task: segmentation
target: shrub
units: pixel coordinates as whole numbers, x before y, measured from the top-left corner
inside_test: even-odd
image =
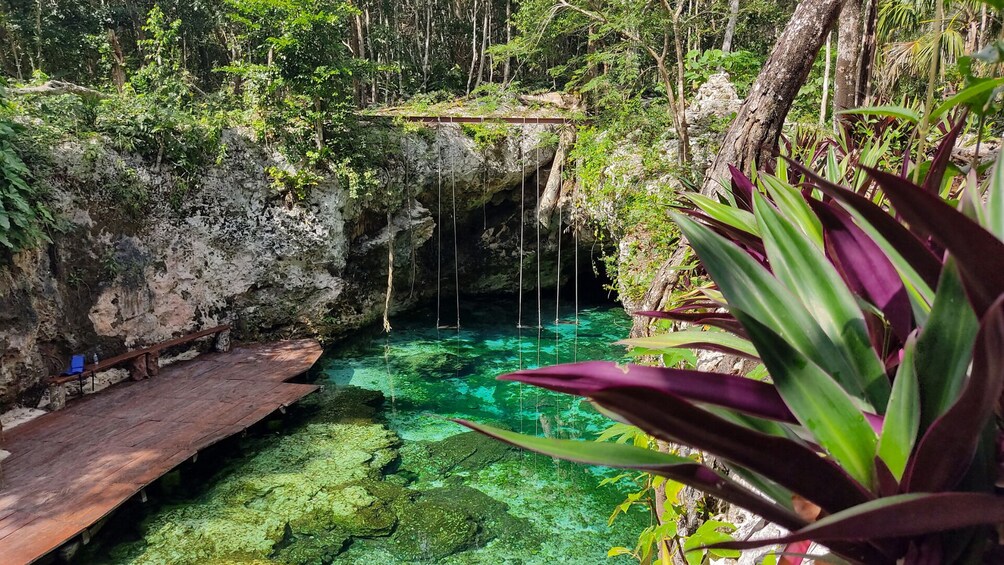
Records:
[[[23,129],[19,125],[0,117],[0,246],[8,251],[15,252],[49,240],[45,231],[53,225],[53,217],[44,202],[41,192],[31,181],[31,173],[19,154],[15,144],[16,135]],[[5,103],[0,99],[0,107]]]

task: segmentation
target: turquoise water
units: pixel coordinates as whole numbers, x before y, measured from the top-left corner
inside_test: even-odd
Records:
[[[561,307],[557,324],[554,303],[540,309],[544,327],[538,329],[535,296],[524,304],[523,328],[517,327],[517,299],[464,301],[459,328],[437,328],[435,306],[392,319],[393,331],[365,330],[326,351],[315,378],[325,389],[304,402],[280,430],[244,441],[227,463],[204,478],[167,477],[180,485],[175,491],[165,487],[160,503],[99,537],[83,561],[99,563],[499,563],[604,563],[610,546],[630,546],[649,519],[642,513],[620,518],[610,527],[606,519],[625,494],[598,482],[612,473],[522,452],[464,429],[448,418],[464,418],[537,435],[592,440],[609,422],[578,399],[494,379],[499,373],[561,362],[620,358],[624,351],[611,343],[627,334],[631,322],[619,306],[605,305],[575,309],[570,303]],[[452,303],[439,318],[457,319]]]
[[[383,392],[388,401],[387,419],[391,428],[405,440],[433,440],[456,434],[461,428],[445,419],[455,417],[499,424],[512,430],[562,437],[589,437],[603,430],[606,420],[574,398],[495,379],[498,375],[524,368],[595,359],[615,360],[624,356],[624,349],[612,343],[627,336],[631,320],[615,304],[580,308],[577,325],[573,304],[562,304],[560,323],[554,324],[555,310],[553,302],[541,315],[544,327],[538,331],[536,304],[524,304],[523,325],[532,327],[517,328],[517,303],[513,303],[484,301],[464,304],[460,332],[452,328],[437,329],[434,306],[419,311],[399,322],[392,320],[393,330],[389,335],[366,335],[331,350],[322,363],[323,380],[336,386],[350,385]],[[440,324],[455,324],[455,307],[451,303],[440,317]]]

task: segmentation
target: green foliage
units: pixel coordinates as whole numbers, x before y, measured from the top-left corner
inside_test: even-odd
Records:
[[[190,84],[191,80],[182,65],[181,58],[180,30],[182,24],[181,20],[169,21],[159,6],[155,5],[150,11],[143,29],[148,38],[139,41],[139,47],[144,54],[144,64],[131,78],[131,85],[138,92],[152,97],[162,104],[173,107],[178,107],[190,101],[192,94]]]
[[[353,109],[353,80],[372,69],[368,62],[354,57],[346,45],[333,39],[347,34],[349,19],[359,13],[351,3],[339,0],[314,0],[306,3],[287,0],[229,0],[231,16],[240,28],[240,38],[252,47],[245,57],[219,70],[241,80],[247,101],[258,111],[268,134],[285,134],[283,141],[299,148],[302,154],[313,140],[321,151],[325,135],[335,140],[344,133],[348,116]]]
[[[613,241],[621,244],[619,249],[610,246],[603,249],[603,259],[607,273],[614,282],[614,290],[620,293],[622,300],[638,300],[650,285],[654,270],[650,262],[671,256],[679,234],[665,223],[666,213],[676,201],[674,191],[655,187],[682,173],[676,165],[667,161],[664,150],[667,139],[663,127],[668,118],[659,105],[646,105],[637,98],[618,119],[609,124],[581,127],[569,158],[579,164],[577,168],[580,196],[588,210],[602,210],[603,214],[594,214],[594,232],[601,242]],[[652,183],[652,189],[639,189],[639,184]],[[635,239],[625,240],[631,234]]]
[[[685,56],[685,77],[691,91],[695,91],[702,84],[713,74],[723,71],[727,72],[741,99],[746,96],[764,61],[762,57],[748,51],[734,51],[726,53],[717,48],[703,51],[691,50]]]
[[[179,175],[182,183],[195,182],[198,173],[221,150],[220,139],[222,129],[229,121],[228,115],[218,109],[218,98],[196,98],[193,78],[186,73],[181,64],[180,20],[168,21],[162,9],[154,6],[143,29],[149,35],[141,42],[146,54],[143,64],[124,87],[124,95],[104,98],[71,95],[19,97],[16,110],[38,120],[38,126],[30,132],[34,142],[43,147],[68,139],[99,135],[106,137],[117,150],[141,155],[158,165],[166,165]],[[32,80],[38,85],[50,78],[40,72]]]
[[[634,549],[621,546],[609,548],[608,556],[629,556],[643,563],[654,563],[661,548],[666,558],[682,555],[689,564],[702,564],[707,555],[717,558],[738,557],[738,552],[726,550],[704,550],[703,546],[724,541],[733,541],[732,537],[718,530],[734,531],[734,525],[712,518],[712,511],[700,503],[696,509],[681,501],[680,494],[685,485],[658,475],[646,473],[636,474],[624,473],[602,480],[598,486],[618,484],[634,485],[626,495],[622,503],[615,507],[608,521],[611,526],[619,517],[636,509],[648,513],[653,524],[639,532]],[[649,450],[660,450],[659,446],[655,439],[634,426],[615,422],[595,440],[599,442],[611,441]],[[689,535],[678,526],[691,515],[701,516],[702,525]],[[696,462],[700,461],[700,457],[696,454],[690,457]],[[666,353],[671,355],[673,350],[665,349]],[[657,508],[661,499],[663,507]]]
[[[273,187],[282,194],[290,194],[297,201],[303,201],[309,196],[311,189],[319,184],[323,177],[307,167],[299,168],[291,172],[284,168],[274,166],[266,167],[266,172],[272,180]]]
[[[15,252],[49,241],[46,231],[53,227],[53,217],[45,203],[43,191],[32,182],[32,174],[20,155],[16,144],[18,137],[25,128],[7,119],[7,103],[0,97],[0,246],[7,251]]]
[[[464,134],[474,140],[476,148],[480,151],[483,152],[496,147],[506,139],[513,132],[507,123],[501,122],[496,123],[490,122],[485,122],[481,123],[467,123],[461,124],[461,128]]]
[[[211,157],[219,150],[223,119],[212,114],[197,116],[191,110],[163,104],[154,96],[140,93],[134,96],[115,97],[104,101],[94,122],[94,131],[107,137],[115,148],[121,151],[142,155],[157,164],[167,164],[187,178],[193,178],[200,169],[211,161]]]

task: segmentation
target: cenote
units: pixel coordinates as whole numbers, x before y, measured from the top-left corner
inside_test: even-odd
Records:
[[[559,362],[620,358],[624,351],[612,342],[625,336],[631,323],[621,307],[607,303],[576,307],[563,303],[556,316],[555,302],[541,307],[542,329],[537,328],[536,296],[524,299],[523,328],[517,326],[518,298],[463,299],[460,328],[437,328],[435,303],[392,319],[392,332],[370,327],[328,349],[310,378],[325,388],[247,438],[227,442],[151,486],[148,502],[132,501],[120,510],[85,550],[83,563],[177,564],[234,563],[597,563],[607,561],[606,552],[612,546],[631,546],[638,531],[649,523],[645,512],[629,513],[608,526],[608,517],[626,494],[613,486],[597,487],[613,471],[580,466],[516,450],[462,428],[448,418],[465,418],[538,435],[592,440],[609,422],[584,401],[494,379],[505,372]]]

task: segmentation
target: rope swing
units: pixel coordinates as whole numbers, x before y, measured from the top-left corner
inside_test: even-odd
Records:
[[[436,228],[437,236],[437,291],[436,314],[436,327],[440,328],[441,306],[441,260],[442,238],[442,164],[443,158],[441,145],[437,145],[437,224]],[[441,129],[437,126],[437,141]],[[441,123],[440,118],[437,118],[437,124]]]
[[[520,227],[519,250],[519,264],[518,287],[517,291],[518,299],[518,311],[517,328],[520,329],[524,328],[522,314],[523,316],[523,291],[524,269],[525,209],[525,192],[526,188],[525,161],[525,155],[523,151],[522,141],[519,146],[519,158],[521,170],[520,193]],[[520,338],[520,369],[522,369],[522,341]]]
[[[540,178],[539,155],[540,149],[539,134],[540,130],[538,117],[537,129],[538,137],[538,142],[535,148],[535,157],[534,161],[535,171],[535,183],[534,187],[536,199],[535,213],[536,239],[536,283],[537,297],[538,329],[542,329],[541,273],[541,268],[540,247],[541,243],[540,236],[540,223],[539,219],[540,209]],[[539,365],[539,345],[538,343],[538,367]]]
[[[558,152],[556,150],[556,160],[552,163],[552,169],[558,176],[558,190],[557,207],[558,211],[557,232],[557,258],[556,262],[555,301],[555,317],[554,322],[556,326],[561,323],[560,316],[560,297],[561,275],[561,250],[563,227],[563,212],[561,203],[562,173],[562,163],[557,160],[557,156]]]
[[[442,314],[442,302],[441,297],[442,289],[442,181],[443,153],[441,146],[438,151],[437,164],[437,288],[436,329],[457,329],[459,338],[460,324],[459,269],[458,248],[456,189],[455,166],[451,166],[450,176],[453,238],[455,299],[456,303],[456,326],[444,325],[441,318]],[[441,126],[442,120],[437,117],[437,124]]]
[[[456,305],[456,327],[459,335],[460,325],[460,308],[459,285],[458,239],[457,224],[456,189],[456,181],[455,177],[456,167],[451,165],[451,193],[452,215],[453,238],[455,295]]]

